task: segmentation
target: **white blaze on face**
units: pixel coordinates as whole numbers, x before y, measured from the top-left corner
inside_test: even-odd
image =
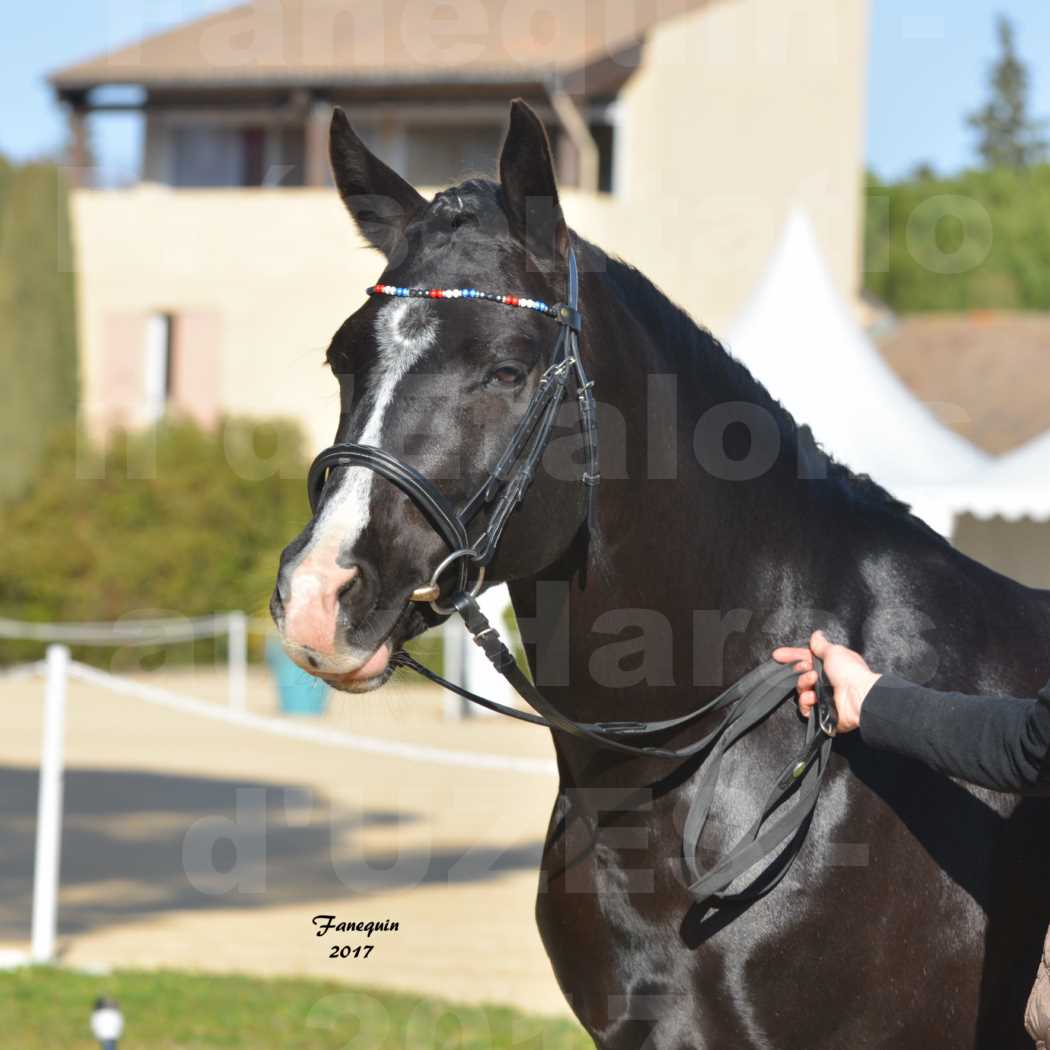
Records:
[[[400,383],[426,351],[435,344],[438,324],[428,304],[419,300],[399,300],[383,306],[375,322],[375,327],[379,354],[378,377],[367,422],[356,443],[379,448],[385,416]],[[315,526],[313,542],[330,542],[345,551],[350,551],[368,523],[370,514],[370,496],[375,472],[363,467],[348,468],[338,490],[329,494],[321,517]]]
[[[334,594],[346,579],[348,560],[340,567],[340,554],[349,556],[368,523],[374,472],[364,467],[351,467],[346,469],[337,489],[327,493],[324,508],[314,527],[310,541],[289,569],[290,593],[286,609],[286,633],[294,637],[294,626],[298,620],[313,620],[320,612],[325,622],[303,633],[315,638],[328,629],[327,622],[331,619],[331,633],[334,638],[336,605]],[[429,303],[419,300],[396,300],[382,306],[376,319],[375,328],[379,356],[366,424],[355,442],[380,448],[385,417],[403,379],[437,339],[438,322]]]

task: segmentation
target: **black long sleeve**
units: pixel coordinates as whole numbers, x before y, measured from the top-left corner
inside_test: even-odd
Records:
[[[998,791],[1031,795],[1050,795],[1050,682],[1035,700],[978,696],[934,691],[889,674],[881,677],[865,699],[861,709],[860,732],[864,741],[872,746],[912,757],[940,772]]]

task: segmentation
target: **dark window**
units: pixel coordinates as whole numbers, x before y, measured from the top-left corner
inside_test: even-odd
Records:
[[[242,163],[243,167],[241,185],[248,186],[258,186],[263,184],[264,178],[267,174],[266,155],[266,130],[259,127],[251,127],[241,130]]]
[[[241,134],[239,129],[203,125],[173,128],[171,139],[173,155],[172,182],[177,187],[217,187],[242,185],[244,167]]]
[[[163,417],[172,394],[173,380],[173,346],[174,318],[168,313],[156,313],[147,317],[144,368],[144,413],[147,424],[152,425]]]
[[[613,192],[614,186],[614,144],[615,128],[610,124],[590,124],[590,131],[597,145],[599,161],[598,188],[600,192],[609,193]]]
[[[279,170],[271,174],[267,184],[287,186],[303,186],[305,182],[305,129],[301,126],[287,125],[279,130]]]
[[[304,130],[301,126],[249,127],[227,127],[202,124],[176,127],[171,134],[173,161],[171,178],[173,186],[189,188],[267,186],[301,186],[304,182]]]
[[[405,129],[405,170],[400,173],[415,186],[445,186],[471,174],[494,175],[503,130],[500,126],[442,125],[427,126],[413,125]]]

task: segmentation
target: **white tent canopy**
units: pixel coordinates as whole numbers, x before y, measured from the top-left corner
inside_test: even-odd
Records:
[[[809,424],[819,443],[839,461],[870,476],[898,496],[915,504],[917,512],[942,532],[950,532],[951,520],[944,511],[964,499],[959,488],[989,469],[990,457],[939,422],[892,371],[839,296],[823,259],[809,218],[798,210],[791,215],[763,279],[730,332],[727,346],[801,423]]]

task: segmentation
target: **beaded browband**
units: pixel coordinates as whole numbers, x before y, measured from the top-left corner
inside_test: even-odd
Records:
[[[368,295],[413,298],[450,299],[474,299],[494,302],[509,306],[530,310],[556,318],[560,318],[559,308],[531,298],[485,292],[474,289],[439,289],[405,288],[382,284],[378,284],[367,288]]]

